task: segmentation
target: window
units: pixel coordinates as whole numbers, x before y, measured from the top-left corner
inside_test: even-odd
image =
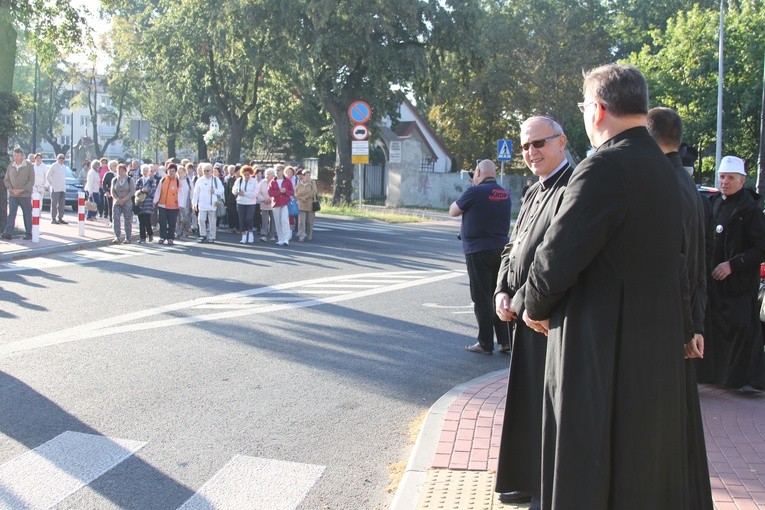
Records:
[[[433,159],[429,158],[424,158],[421,163],[421,167],[420,171],[423,172],[434,172],[435,170],[435,162]]]
[[[83,115],[81,116],[80,117],[80,126],[88,126],[89,124],[89,117],[87,116]]]
[[[71,140],[70,136],[66,135],[62,135],[61,138],[60,143],[62,146],[69,145],[71,144]]]
[[[63,125],[68,126],[71,124],[71,116],[69,115],[62,115],[62,121]]]

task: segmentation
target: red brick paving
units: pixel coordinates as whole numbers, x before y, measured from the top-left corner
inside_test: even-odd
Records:
[[[704,423],[713,497],[716,510],[734,510],[765,509],[765,395],[744,396],[732,391],[706,385],[699,385],[699,393]],[[455,470],[496,471],[500,437],[505,406],[507,371],[466,389],[450,406],[444,418],[443,426],[432,467]]]

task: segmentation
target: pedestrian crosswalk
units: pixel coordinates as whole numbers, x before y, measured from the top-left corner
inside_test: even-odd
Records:
[[[384,271],[336,276],[288,282],[271,286],[261,286],[239,292],[206,296],[186,301],[170,303],[120,315],[0,345],[0,357],[19,352],[94,338],[196,323],[227,320],[258,314],[269,314],[285,310],[306,308],[365,298],[383,293],[394,292],[464,276],[464,271],[438,270],[410,270],[406,271]],[[182,309],[191,313],[178,314]]]
[[[74,494],[137,453],[148,442],[106,437],[101,435],[67,431],[48,441],[0,465],[0,510],[33,510],[50,508],[61,503]],[[267,508],[273,510],[293,510],[299,506],[324,472],[324,466],[254,457],[236,454],[204,483],[178,510],[253,510]]]

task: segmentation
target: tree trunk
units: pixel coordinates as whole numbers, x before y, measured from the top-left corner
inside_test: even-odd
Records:
[[[244,134],[244,130],[247,123],[248,116],[245,115],[243,118],[235,119],[230,119],[229,124],[230,133],[229,144],[229,152],[227,160],[227,164],[235,164],[239,162],[241,157],[242,141]]]
[[[333,123],[333,132],[336,143],[336,156],[333,198],[333,204],[344,203],[351,203],[353,199],[353,182],[354,174],[351,153],[351,127],[347,112],[343,106],[336,101],[329,99],[325,99],[324,104],[332,119]]]
[[[9,0],[0,2],[0,48],[4,48],[0,53],[0,93],[13,94],[13,81],[15,69],[15,61],[17,50],[17,35],[12,18]],[[8,153],[8,141],[10,133],[0,132],[0,164],[4,167],[9,162]],[[0,115],[13,115],[15,112],[1,112]]]
[[[208,148],[204,140],[204,133],[197,133],[197,147],[198,161],[201,161],[209,159],[208,152]],[[210,115],[204,112],[201,119],[202,123],[209,126],[210,120]]]
[[[168,158],[175,158],[176,156],[177,148],[176,150],[177,134],[168,134],[166,138],[167,142],[167,152]]]

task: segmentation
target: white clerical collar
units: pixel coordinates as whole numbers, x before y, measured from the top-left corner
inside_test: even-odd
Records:
[[[567,166],[568,162],[565,158],[564,159],[559,166],[555,169],[547,176],[543,178],[541,178],[541,181],[544,182],[548,180],[554,176],[563,168]]]

